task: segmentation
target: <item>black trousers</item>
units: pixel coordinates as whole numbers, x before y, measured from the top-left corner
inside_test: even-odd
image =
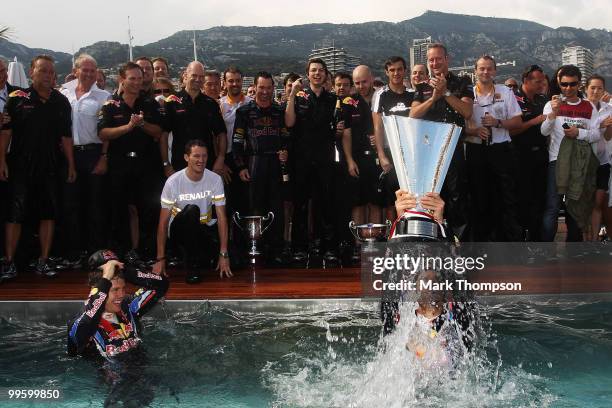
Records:
[[[109,166],[109,177],[111,200],[111,236],[112,242],[111,247],[126,250],[131,249],[128,215],[128,203],[136,206],[138,213],[140,240],[138,249],[144,254],[151,255],[155,247],[155,236],[160,204],[160,187],[161,179],[160,168],[155,165],[156,161],[139,158],[120,157],[112,157]]]
[[[208,265],[217,258],[219,251],[218,233],[216,233],[217,225],[211,226],[200,223],[200,208],[196,205],[187,205],[184,209],[175,216],[170,226],[170,239],[175,246],[181,251],[185,262],[189,264],[196,261],[201,261]]]
[[[107,179],[106,175],[97,175],[91,174],[100,157],[102,145],[93,146],[90,150],[83,150],[75,149],[74,158],[77,177],[75,183],[64,183],[64,190],[62,232],[64,236],[65,251],[69,253],[84,251],[92,252],[106,245],[108,237],[108,225],[109,215],[107,202],[109,198],[105,195]]]
[[[351,219],[351,211],[356,202],[355,197],[358,187],[357,183],[358,179],[351,177],[348,173],[347,163],[343,160],[338,162],[333,162],[333,202],[335,215],[334,220],[335,235],[339,241],[348,242],[353,242],[354,240],[348,226]]]
[[[488,146],[469,143],[466,143],[466,161],[468,172],[471,200],[471,217],[472,239],[477,242],[498,241],[522,241],[522,230],[518,221],[518,206],[516,184],[516,154],[513,146],[508,142]]]
[[[295,170],[294,197],[294,211],[292,223],[292,245],[295,250],[305,250],[308,246],[309,239],[308,234],[308,208],[309,200],[312,200],[313,231],[313,240],[321,240],[324,250],[334,250],[338,247],[334,229],[334,208],[331,191],[333,178],[333,151],[327,152],[314,153],[309,157],[296,157]]]
[[[466,235],[469,219],[468,210],[469,206],[468,201],[468,182],[463,143],[460,141],[455,149],[441,192],[441,197],[445,202],[445,217],[453,233],[462,241],[468,240]]]
[[[264,233],[263,238],[270,248],[272,252],[278,253],[282,250],[284,242],[283,238],[284,228],[284,216],[283,193],[282,178],[279,160],[277,154],[271,154],[267,155],[258,155],[249,157],[249,173],[252,179],[247,183],[248,193],[248,201],[249,213],[244,215],[256,215],[265,216],[271,211],[274,215],[274,220],[268,230]]]
[[[542,240],[541,230],[542,226],[543,215],[546,203],[546,183],[548,160],[548,152],[545,147],[531,146],[517,148],[518,157],[517,176],[517,191],[519,214],[519,220],[525,236],[529,241],[538,242]]]

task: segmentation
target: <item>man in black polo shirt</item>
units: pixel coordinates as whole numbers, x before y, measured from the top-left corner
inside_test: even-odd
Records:
[[[522,123],[520,128],[510,131],[513,145],[517,148],[519,162],[517,180],[519,215],[520,221],[527,241],[541,241],[541,227],[546,198],[546,178],[548,162],[547,139],[541,133],[541,125],[544,120],[543,109],[547,102],[546,96],[539,93],[546,79],[542,68],[536,65],[532,65],[524,70],[522,77],[522,84],[516,93],[516,98],[522,111]]]
[[[453,123],[463,128],[461,136],[454,153],[442,190],[441,195],[446,204],[445,209],[445,216],[455,235],[460,238],[465,238],[464,233],[466,229],[468,217],[467,212],[467,174],[465,167],[463,140],[465,136],[466,120],[471,117],[474,97],[471,80],[467,76],[459,77],[448,71],[449,58],[445,46],[439,43],[431,44],[427,52],[428,67],[431,77],[429,82],[418,84],[410,113],[410,117],[445,123]]]
[[[377,192],[378,178],[382,170],[379,165],[379,161],[376,154],[376,147],[374,141],[374,128],[371,105],[374,93],[372,73],[368,66],[360,65],[353,72],[353,81],[358,93],[351,97],[356,105],[353,110],[351,121],[351,136],[353,157],[359,170],[354,206],[352,212],[352,218],[358,225],[366,222],[381,223],[381,198]]]
[[[141,93],[143,71],[136,63],[128,62],[120,68],[119,74],[122,92],[120,95],[115,94],[112,99],[105,103],[99,115],[98,129],[100,140],[109,142],[108,154],[111,203],[111,229],[114,239],[118,239],[123,251],[129,248],[131,253],[138,248],[150,250],[154,247],[155,220],[158,209],[158,199],[160,174],[158,141],[161,135],[161,115],[158,103]],[[130,242],[126,229],[127,223],[127,203],[135,203],[137,208],[140,236],[139,242]]]
[[[176,95],[171,95],[166,99],[165,108],[166,117],[165,122],[166,131],[173,133],[172,154],[172,162],[170,163],[167,158],[167,138],[162,140],[162,157],[165,168],[170,166],[176,171],[187,167],[183,155],[186,142],[194,139],[203,140],[209,152],[206,167],[220,175],[224,174],[224,161],[227,148],[226,127],[218,103],[201,92],[205,74],[204,66],[199,62],[193,62],[188,65],[185,74],[185,88]]]
[[[321,240],[325,252],[324,257],[332,261],[337,261],[337,244],[333,224],[333,204],[330,199],[331,194],[332,171],[334,160],[335,127],[334,116],[336,97],[322,88],[326,78],[327,66],[323,60],[316,58],[308,61],[307,72],[310,86],[303,90],[301,80],[294,81],[287,103],[285,114],[286,126],[291,127],[294,140],[295,161],[294,206],[292,240],[295,262],[302,262],[306,260],[306,251],[308,244],[308,201],[312,198],[312,208],[314,235],[312,255],[319,255]]]
[[[60,93],[53,89],[55,74],[53,58],[47,56],[37,56],[31,61],[30,72],[33,84],[29,89],[12,91],[3,111],[10,117],[10,121],[4,124],[0,136],[0,180],[9,181],[9,212],[6,225],[6,258],[0,272],[0,279],[15,277],[17,272],[14,257],[21,233],[21,226],[29,215],[29,210],[35,209],[40,222],[39,227],[39,236],[41,252],[36,268],[36,273],[49,277],[55,276],[56,272],[49,265],[48,259],[54,233],[55,221],[59,210],[58,205],[61,169],[63,164],[61,157],[62,150],[67,161],[68,169],[67,181],[72,183],[76,180],[71,133],[71,108],[67,99]],[[6,155],[9,142],[11,147],[10,153]]]
[[[396,56],[392,56],[385,63],[385,70],[388,80],[388,85],[386,85],[375,93],[372,102],[372,113],[377,154],[382,169],[385,173],[384,190],[382,199],[386,214],[386,218],[393,221],[396,217],[394,204],[396,199],[395,192],[399,189],[399,185],[396,173],[393,167],[391,154],[385,137],[382,116],[396,115],[403,116],[409,116],[412,103],[414,99],[414,93],[406,88],[404,84],[404,79],[406,68],[406,62],[402,57]]]
[[[281,255],[283,248],[284,214],[282,190],[283,178],[282,166],[287,166],[289,134],[285,126],[284,112],[274,100],[274,82],[272,76],[267,72],[260,72],[256,75],[254,84],[256,88],[255,99],[237,109],[233,134],[233,153],[239,178],[242,182],[247,183],[249,215],[267,215],[269,211],[273,212],[274,220],[269,231],[264,236],[270,247],[270,261],[277,264],[283,262]]]

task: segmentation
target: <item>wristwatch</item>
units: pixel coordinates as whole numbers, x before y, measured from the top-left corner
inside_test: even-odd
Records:
[[[444,92],[444,97],[448,97],[452,95],[451,91],[447,89],[445,93]]]
[[[225,258],[229,258],[229,253],[226,251],[220,251],[219,254],[220,257]]]

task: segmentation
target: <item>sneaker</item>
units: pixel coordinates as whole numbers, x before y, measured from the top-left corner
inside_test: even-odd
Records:
[[[58,273],[56,269],[54,269],[48,259],[38,259],[35,269],[35,272],[39,275],[44,276],[49,278],[56,277]]]
[[[295,262],[301,263],[306,261],[308,255],[307,254],[305,251],[296,251],[293,255],[292,260]]]
[[[337,251],[329,250],[327,251],[326,251],[323,257],[326,263],[333,264],[337,264],[339,261],[338,254],[337,256]]]
[[[186,276],[186,283],[189,284],[195,284],[201,282],[202,278],[200,272],[196,270],[189,270]]]
[[[11,261],[3,260],[0,266],[0,281],[12,279],[16,277],[17,275],[17,270],[16,265],[14,261]]]

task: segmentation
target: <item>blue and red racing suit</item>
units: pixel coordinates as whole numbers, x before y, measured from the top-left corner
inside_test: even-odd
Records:
[[[113,357],[138,347],[142,340],[139,336],[139,320],[146,313],[164,296],[168,289],[169,282],[165,277],[148,272],[142,272],[134,269],[126,268],[123,273],[126,281],[141,287],[134,295],[128,296],[121,302],[121,312],[109,316],[104,313],[105,307],[112,284],[110,280],[101,277],[98,283],[91,291],[82,314],[68,325],[68,353],[72,355],[80,354],[85,355],[98,354],[109,360]]]

